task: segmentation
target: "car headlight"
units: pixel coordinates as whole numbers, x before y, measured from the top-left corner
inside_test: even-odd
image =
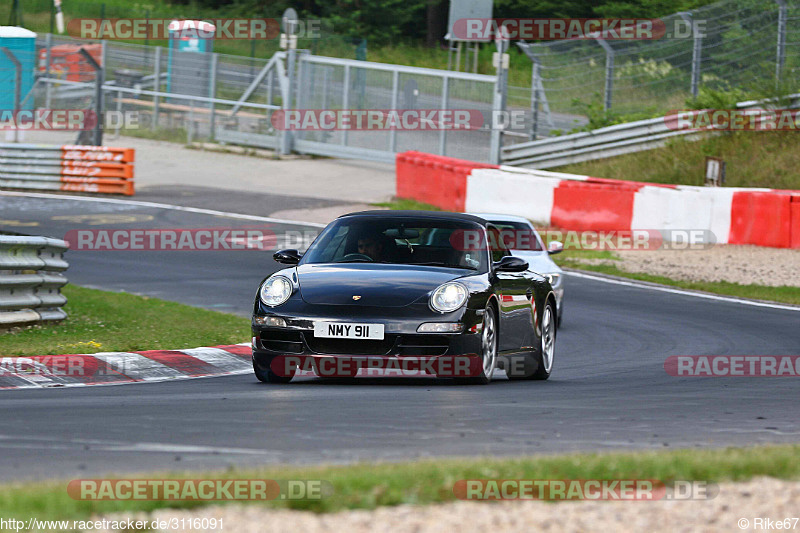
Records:
[[[551,274],[546,274],[545,276],[548,280],[553,288],[555,288],[559,286],[561,282],[561,274],[559,273],[549,273]]]
[[[454,311],[463,306],[467,299],[468,295],[468,290],[463,284],[456,282],[449,282],[441,285],[434,291],[430,299],[430,306],[436,311],[442,313],[446,313]]]
[[[260,299],[265,305],[273,307],[282,304],[291,296],[293,288],[289,279],[283,276],[273,276],[265,281],[260,288]]]

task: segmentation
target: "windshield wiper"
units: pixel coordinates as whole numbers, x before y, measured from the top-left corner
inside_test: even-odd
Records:
[[[439,262],[417,262],[413,263],[406,263],[410,265],[431,266],[438,266],[446,268],[453,268],[462,269],[473,270],[477,271],[478,269],[474,267],[464,266],[460,265],[456,265]]]

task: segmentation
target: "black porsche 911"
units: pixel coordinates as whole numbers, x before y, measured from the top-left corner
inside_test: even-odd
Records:
[[[263,382],[286,383],[310,360],[316,375],[320,375],[318,362],[349,361],[349,376],[376,363],[386,364],[422,360],[424,373],[455,378],[468,383],[489,383],[496,368],[503,368],[510,379],[546,380],[551,374],[556,336],[556,300],[549,280],[529,270],[526,261],[510,255],[492,224],[481,218],[464,214],[418,211],[368,211],[341,216],[327,226],[302,256],[295,250],[276,251],[273,259],[289,266],[262,281],[255,299],[252,327],[253,364],[256,377]],[[468,358],[473,364],[452,364],[453,358]]]

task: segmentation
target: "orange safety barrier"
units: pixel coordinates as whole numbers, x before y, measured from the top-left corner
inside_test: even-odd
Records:
[[[80,176],[102,178],[110,178],[133,179],[133,165],[126,163],[99,163],[92,161],[64,160],[62,163],[62,176]]]
[[[101,161],[134,163],[134,149],[98,146],[65,145],[61,147],[63,153],[62,159],[67,160]]]
[[[551,215],[551,224],[558,227],[577,230],[598,231],[625,231],[631,228],[635,194],[642,186],[631,182],[611,182],[614,180],[601,180],[593,179],[593,181],[575,181],[563,180],[554,190],[553,205]]]
[[[95,81],[95,72],[86,59],[79,51],[82,47],[102,66],[102,44],[88,44],[78,45],[64,44],[51,47],[49,72],[46,74],[71,81],[80,82]],[[39,52],[39,71],[43,73],[48,70],[47,65],[47,48],[41,48]]]
[[[733,244],[751,244],[770,247],[787,248],[791,246],[792,211],[791,207],[792,199],[791,195],[774,192],[748,192],[738,191],[733,194],[731,210],[731,222],[728,243]]]
[[[791,222],[790,235],[790,247],[796,249],[800,249],[800,195],[792,195],[790,202],[790,218]]]
[[[407,198],[434,205],[442,209],[454,211],[464,211],[466,203],[467,177],[474,168],[499,168],[499,166],[472,162],[459,159],[413,151],[396,154],[396,195],[400,198]]]
[[[72,145],[59,146],[28,144],[0,144],[0,188],[73,191],[90,193],[134,195],[134,166],[135,154],[133,149],[112,147]]]

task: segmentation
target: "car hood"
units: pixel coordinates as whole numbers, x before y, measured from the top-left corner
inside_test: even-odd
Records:
[[[315,264],[301,265],[297,267],[298,279],[302,299],[309,304],[330,305],[350,305],[392,307],[400,307],[408,305],[423,297],[443,283],[464,276],[468,271],[456,269],[404,265],[394,265],[363,263],[350,263],[346,264]],[[353,296],[361,296],[357,300]]]

